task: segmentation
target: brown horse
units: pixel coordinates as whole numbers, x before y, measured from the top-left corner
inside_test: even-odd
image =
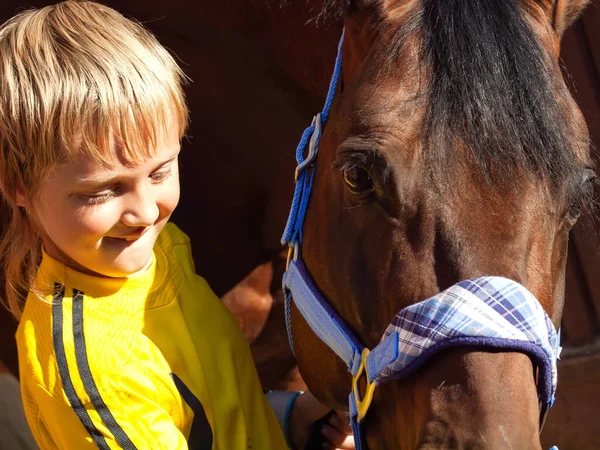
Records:
[[[564,279],[568,234],[593,188],[587,129],[580,112],[566,88],[559,69],[558,58],[560,35],[583,7],[583,1],[451,0],[393,1],[359,0],[343,4],[346,36],[342,49],[344,68],[314,167],[315,179],[303,232],[302,257],[317,287],[365,346],[373,348],[398,310],[432,296],[462,280],[483,275],[503,276],[523,284],[535,295],[557,328],[560,323],[564,298]],[[503,448],[540,449],[539,407],[534,366],[525,354],[459,347],[441,354],[407,378],[378,386],[365,422],[369,448]],[[351,379],[343,362],[313,332],[296,307],[292,311],[292,329],[299,368],[309,387],[326,403],[338,409],[346,408]]]
[[[561,318],[566,240],[589,175],[586,127],[560,76],[557,63],[560,35],[586,2],[571,0],[462,0],[309,2],[157,1],[116,0],[103,2],[145,23],[179,58],[193,82],[187,93],[192,112],[192,126],[182,154],[182,200],[174,219],[191,237],[197,270],[221,296],[254,268],[280,254],[279,238],[293,189],[294,149],[298,137],[324,97],[338,38],[345,24],[344,74],[322,142],[313,195],[304,232],[304,258],[320,289],[363,341],[372,348],[393,315],[404,306],[422,300],[457,281],[477,275],[503,275],[523,283],[538,297],[557,325]],[[410,378],[379,388],[366,421],[370,448],[434,448],[453,446],[539,448],[538,406],[531,362],[525,355],[456,349],[440,356]],[[293,320],[297,355],[309,387],[331,406],[345,408],[350,382],[339,362],[295,314]],[[0,19],[5,20],[21,7],[45,5],[53,1],[3,0]]]

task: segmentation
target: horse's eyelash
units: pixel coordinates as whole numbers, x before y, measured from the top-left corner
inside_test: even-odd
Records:
[[[337,162],[335,162],[333,166],[340,171],[349,170],[358,166],[362,167],[369,170],[373,168],[374,162],[372,155],[367,152],[354,152],[349,155],[344,155],[344,160]]]
[[[334,168],[342,172],[348,170],[352,169],[360,165],[360,164],[354,161],[348,160],[346,160],[342,162],[337,162],[333,164],[333,168]]]

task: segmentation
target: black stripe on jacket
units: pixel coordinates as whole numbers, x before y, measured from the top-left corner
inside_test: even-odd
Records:
[[[79,373],[85,389],[92,403],[105,425],[113,435],[121,447],[125,450],[134,450],[136,447],[116,420],[109,409],[104,402],[93,378],[89,365],[87,355],[83,325],[83,299],[84,293],[74,288],[73,293],[73,333],[75,349],[75,354]]]
[[[213,441],[213,435],[212,430],[208,421],[203,407],[201,403],[198,399],[178,376],[173,373],[171,373],[174,382],[180,394],[184,400],[193,411],[194,415],[188,440],[188,446],[189,450],[211,450]]]
[[[97,429],[78,396],[74,388],[67,363],[63,339],[63,312],[62,310],[65,287],[55,282],[52,309],[52,334],[54,350],[56,355],[56,359],[63,388],[70,404],[79,419],[92,438],[97,447],[102,450],[110,450],[103,434]]]

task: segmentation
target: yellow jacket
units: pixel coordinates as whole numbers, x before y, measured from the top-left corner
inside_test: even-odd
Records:
[[[262,392],[248,347],[235,320],[203,279],[195,274],[188,238],[174,224],[168,224],[158,237],[151,266],[143,272],[125,279],[109,279],[78,273],[44,254],[37,278],[37,285],[44,299],[30,292],[17,333],[22,391],[27,420],[41,449],[202,449],[225,450],[248,449],[265,450],[286,448],[285,440],[273,412]]]

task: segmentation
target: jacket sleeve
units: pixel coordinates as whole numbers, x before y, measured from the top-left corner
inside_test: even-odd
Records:
[[[28,411],[27,415],[30,426],[38,444],[43,449],[77,450],[96,449],[170,449],[181,450],[189,448],[185,437],[178,428],[171,414],[156,402],[157,386],[148,378],[139,373],[134,374],[130,373],[120,378],[118,391],[101,393],[103,408],[98,401],[77,404],[73,399],[59,399],[52,395],[39,385],[33,386],[32,393],[38,411]],[[24,398],[28,397],[24,391]],[[22,387],[27,390],[27,386]]]

